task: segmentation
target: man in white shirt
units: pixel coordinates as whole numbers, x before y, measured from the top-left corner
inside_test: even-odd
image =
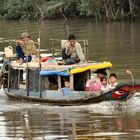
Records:
[[[85,60],[85,58],[80,44],[76,41],[76,37],[73,35],[69,35],[68,40],[65,42],[64,43],[62,50],[62,62],[58,63],[59,64],[63,64],[68,65],[77,63],[82,62],[86,61]]]

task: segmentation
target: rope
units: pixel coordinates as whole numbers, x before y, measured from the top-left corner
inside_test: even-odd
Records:
[[[126,73],[130,75],[132,82],[132,88],[131,88],[129,93],[130,95],[135,91],[133,91],[135,83],[135,81],[131,71],[130,70],[126,70]]]

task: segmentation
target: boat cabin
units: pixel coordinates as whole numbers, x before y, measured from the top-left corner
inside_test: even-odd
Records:
[[[87,80],[94,76],[96,71],[99,70],[104,71],[107,75],[109,68],[113,65],[109,62],[95,63],[81,63],[70,65],[58,65],[57,62],[54,61],[50,62],[43,62],[42,64],[41,71],[37,62],[32,62],[28,63],[28,68],[26,64],[20,65],[18,63],[14,62],[11,63],[11,67],[9,73],[9,79],[8,87],[9,91],[11,89],[13,90],[24,89],[29,91],[40,92],[38,93],[43,92],[47,90],[57,90],[64,87],[64,83],[65,79],[68,79],[70,82],[70,89],[77,91],[84,91]]]

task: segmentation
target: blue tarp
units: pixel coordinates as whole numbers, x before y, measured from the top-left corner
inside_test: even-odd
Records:
[[[70,76],[70,74],[65,71],[53,71],[45,70],[41,70],[40,73],[41,76],[49,75],[47,76],[51,75],[64,76]]]

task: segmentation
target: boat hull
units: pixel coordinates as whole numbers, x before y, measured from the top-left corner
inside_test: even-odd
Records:
[[[76,105],[84,105],[98,103],[104,101],[110,101],[114,100],[121,101],[125,101],[132,97],[134,94],[136,92],[140,90],[140,83],[136,83],[133,86],[131,82],[126,82],[128,83],[123,83],[118,85],[115,89],[105,92],[107,93],[94,92],[94,93],[83,91],[72,91],[66,95],[58,92],[59,91],[46,91],[39,95],[39,93],[31,92],[28,97],[26,94],[26,92],[20,91],[21,90],[15,92],[14,90],[9,92],[5,91],[5,93],[8,97],[19,100],[24,100],[38,102],[47,103],[51,105],[61,105],[65,106]]]
[[[84,101],[85,100],[78,99],[68,100],[54,99],[45,98],[39,97],[28,96],[20,95],[8,92],[5,92],[5,94],[9,97],[13,99],[22,100],[30,101],[37,102],[46,103],[52,105],[62,105],[60,106],[67,105],[67,106],[74,105],[80,105],[82,101],[83,103]]]
[[[75,105],[84,105],[98,103],[104,101],[109,101],[114,100],[125,101],[127,99],[128,95],[125,95],[125,97],[117,99],[110,98],[104,95],[100,95],[96,97],[92,97],[80,99],[74,99],[66,100],[56,99],[42,98],[29,96],[25,96],[12,93],[8,92],[5,92],[7,96],[14,99],[21,100],[31,101],[38,102],[47,103],[53,105],[64,105],[62,106],[68,105],[66,106]]]

